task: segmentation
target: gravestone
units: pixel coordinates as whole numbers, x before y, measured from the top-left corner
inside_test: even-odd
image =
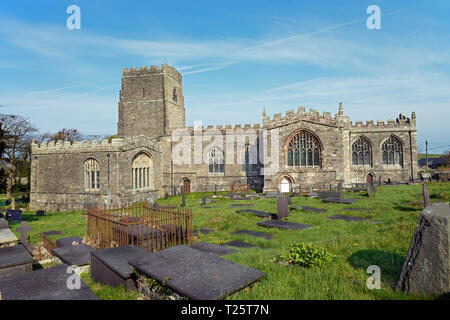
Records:
[[[273,237],[273,235],[268,233],[254,231],[248,230],[239,230],[233,233],[234,234],[240,234],[249,235],[251,236],[263,238],[267,240],[271,240]]]
[[[368,196],[370,197],[373,193],[372,185],[369,183],[367,184],[367,188]]]
[[[165,199],[168,199],[168,193],[166,192],[164,196]]]
[[[379,181],[378,185],[381,186],[381,174],[379,177]]]
[[[287,199],[287,204],[290,205],[292,204],[292,200],[290,196],[288,196]]]
[[[14,221],[18,221],[22,220],[22,210],[7,210],[6,215],[6,217]]]
[[[21,236],[20,240],[21,240],[22,243],[27,243],[27,233],[30,231],[32,231],[32,227],[26,225],[27,223],[28,222],[24,221],[22,222],[21,223],[21,227],[17,228],[16,227],[16,232],[20,232]]]
[[[181,207],[185,207],[185,200],[184,189],[182,185],[180,189],[181,190],[182,202]]]
[[[11,204],[11,200],[9,199],[8,198],[5,202],[6,207],[7,206]]]
[[[206,198],[204,197],[202,197],[201,203],[202,207],[204,205],[206,205]]]
[[[248,243],[241,241],[235,240],[225,243],[221,245],[226,246],[227,246],[239,248],[254,248],[267,249],[265,248]]]
[[[343,195],[343,191],[320,191],[318,195],[320,199],[335,198],[343,198],[344,194]]]
[[[335,215],[329,218],[335,220],[353,221],[362,221],[367,220],[367,218],[357,217],[353,216],[341,215]]]
[[[177,293],[190,299],[197,300],[211,300],[222,299],[231,294],[242,289],[266,275],[258,270],[241,265],[219,257],[211,255],[187,246],[178,245],[128,262],[141,273],[158,281]]]
[[[219,256],[225,255],[237,252],[237,250],[229,248],[219,245],[207,242],[200,241],[190,245],[191,248],[194,248],[203,252]]]
[[[214,194],[217,194],[217,186],[215,183],[214,188]]]
[[[77,236],[71,236],[73,237],[69,237],[58,239],[56,240],[56,244],[58,248],[69,246],[73,246],[73,243],[76,242],[79,244],[81,244],[83,239]]]
[[[273,214],[268,212],[261,211],[250,209],[243,209],[241,210],[237,210],[236,213],[240,213],[245,212],[252,213],[259,217],[264,218],[268,217],[272,217]]]
[[[259,225],[264,227],[285,229],[294,230],[300,230],[314,227],[311,225],[307,225],[298,223],[288,222],[280,220],[265,220],[267,221],[263,221],[256,223]]]
[[[450,205],[445,203],[433,203],[422,210],[414,233],[411,242],[397,285],[397,289],[405,293],[409,293],[434,295],[449,294],[450,288]]]
[[[40,210],[36,212],[36,216],[45,216],[45,211],[44,210]]]
[[[0,290],[3,300],[98,300],[98,298],[80,278],[75,274],[68,273],[68,265],[60,265],[60,266],[24,273],[0,280]],[[80,289],[71,289],[67,286],[71,276],[75,283],[79,281]]]
[[[288,206],[288,199],[284,197],[278,197],[277,204],[277,216],[279,220],[288,217],[289,213]]]
[[[425,184],[423,184],[422,187],[424,203],[424,207],[428,207],[430,204],[430,200],[428,186]]]
[[[60,247],[52,249],[52,253],[65,263],[69,265],[73,265],[82,266],[90,264],[91,260],[91,252],[98,250],[85,244],[80,244],[76,246],[68,246]]]
[[[339,181],[338,186],[338,192],[342,192],[343,190],[343,186],[342,181]]]
[[[4,213],[0,212],[0,219],[3,218],[3,214]]]
[[[0,218],[0,229],[8,229],[9,225],[7,220],[3,218]]]
[[[18,245],[16,246],[12,246],[0,248],[0,279],[5,277],[9,277],[18,274],[26,272],[32,272],[32,264],[34,260],[31,255],[23,245]]]
[[[126,290],[132,289],[136,289],[136,276],[132,266],[128,264],[129,260],[140,258],[148,254],[148,252],[133,245],[128,246],[123,246],[105,249],[103,250],[91,252],[91,273],[92,279],[102,284],[105,284],[113,287],[117,287],[123,285]]]

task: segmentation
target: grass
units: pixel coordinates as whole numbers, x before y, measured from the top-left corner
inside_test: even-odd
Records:
[[[436,158],[440,158],[444,155],[440,154],[428,154],[428,158],[431,159]],[[426,154],[424,153],[419,153],[418,155],[418,159],[426,158]]]
[[[200,203],[202,196],[212,193],[194,193],[186,195],[186,206],[192,209],[194,216],[194,229],[205,228],[216,230],[216,232],[206,235],[200,233],[198,241],[207,241],[215,243],[222,243],[232,240],[242,240],[268,249],[262,250],[257,248],[241,249],[236,253],[225,256],[226,259],[263,271],[267,274],[258,282],[228,297],[227,299],[367,299],[431,299],[437,297],[422,297],[402,294],[394,290],[423,204],[420,184],[407,186],[381,186],[376,193],[369,199],[366,192],[356,193],[346,192],[346,197],[361,199],[352,205],[323,203],[318,199],[309,199],[305,197],[292,197],[292,205],[302,205],[327,209],[326,213],[304,212],[300,210],[291,211],[287,221],[314,225],[314,228],[296,231],[260,227],[256,223],[262,219],[248,213],[235,213],[241,208],[228,208],[233,203],[253,203],[252,209],[276,213],[276,199],[268,199],[241,201],[233,201],[229,199],[218,199],[216,203],[207,204],[215,208],[202,209]],[[58,230],[69,236],[83,236],[86,229],[86,221],[81,212],[63,213],[48,213],[46,217],[36,217],[26,211],[23,216],[33,228],[31,241],[38,239],[41,231]],[[319,268],[302,268],[275,263],[274,258],[287,252],[289,244],[297,242],[315,243],[336,256],[329,265]],[[92,281],[88,275],[82,278],[101,299],[135,299],[133,295],[122,290],[99,285]],[[449,201],[450,183],[429,183],[431,201]],[[369,276],[365,270],[371,265],[378,265],[381,270],[381,290],[369,290],[366,285],[366,281]],[[359,216],[383,222],[379,224],[371,224],[367,222],[350,222],[328,219],[334,214],[343,214]],[[275,236],[270,241],[245,235],[233,235],[232,233],[241,229],[271,233]],[[181,196],[176,196],[158,200],[160,205],[181,205]],[[371,209],[371,212],[344,211],[343,208],[351,208]]]

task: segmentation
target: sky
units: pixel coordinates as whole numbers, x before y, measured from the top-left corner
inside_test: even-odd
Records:
[[[117,129],[119,93],[123,68],[169,64],[182,73],[187,127],[201,120],[204,125],[249,124],[261,123],[264,107],[269,117],[302,106],[324,112],[337,113],[339,102],[343,102],[344,112],[353,121],[396,119],[400,113],[410,117],[414,110],[417,115],[418,143],[419,151],[425,151],[425,140],[429,142],[429,153],[439,153],[450,149],[450,0],[387,1],[264,1],[204,0],[165,1],[109,0],[72,1],[58,0],[36,1],[0,1],[0,112],[19,114],[28,118],[42,133],[55,132],[62,128],[75,128],[87,135],[115,134]],[[66,23],[71,14],[65,11],[70,5],[77,5],[81,11],[80,29],[68,29]],[[380,7],[381,29],[368,29],[366,21],[373,14],[366,11],[371,4]]]

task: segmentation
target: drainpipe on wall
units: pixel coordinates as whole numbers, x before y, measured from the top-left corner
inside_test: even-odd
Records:
[[[37,174],[38,164],[37,159],[38,161],[38,156],[34,156],[35,162],[35,187],[34,185],[35,190],[34,191],[35,195],[34,200],[34,210],[36,213],[37,209]]]
[[[107,209],[109,209],[110,199],[110,159],[111,153],[109,152],[107,152],[108,163],[107,174]]]
[[[410,161],[411,171],[411,175],[410,180],[413,181],[414,179],[414,171],[413,167],[414,167],[413,163],[413,159],[412,144],[412,136],[411,131],[409,131],[409,135],[410,151]]]

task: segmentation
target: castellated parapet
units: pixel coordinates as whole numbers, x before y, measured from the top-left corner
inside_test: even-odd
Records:
[[[145,66],[141,66],[140,68],[132,67],[134,68],[124,68],[123,71],[123,78],[127,77],[144,76],[155,74],[166,74],[174,78],[179,82],[181,83],[182,81],[182,75],[175,68],[170,66],[166,64],[163,64],[160,69],[158,66],[153,65],[149,67]]]

